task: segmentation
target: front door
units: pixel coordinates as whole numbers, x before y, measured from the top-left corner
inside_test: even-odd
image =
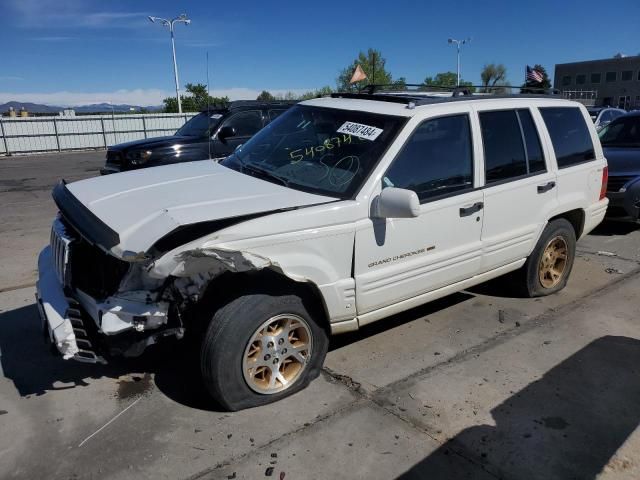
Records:
[[[481,260],[481,233],[483,213],[483,191],[474,189],[474,156],[469,113],[426,119],[413,132],[382,178],[382,188],[393,186],[416,191],[421,204],[420,214],[417,218],[389,219],[370,218],[357,228],[355,251],[356,304],[359,315],[405,300],[473,276],[478,272]]]

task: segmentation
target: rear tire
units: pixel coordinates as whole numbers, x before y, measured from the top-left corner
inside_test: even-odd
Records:
[[[573,226],[566,220],[561,218],[552,221],[547,224],[533,251],[520,271],[522,289],[525,296],[532,297],[546,296],[557,292],[565,287],[574,263],[576,247],[576,236]]]
[[[201,370],[205,386],[211,395],[223,408],[234,411],[266,404],[279,400],[303,389],[320,373],[328,347],[328,337],[326,331],[319,325],[301,297],[290,294],[248,294],[232,300],[213,314],[201,347]]]

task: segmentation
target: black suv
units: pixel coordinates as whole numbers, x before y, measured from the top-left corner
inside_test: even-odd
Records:
[[[245,142],[279,115],[296,103],[293,102],[232,101],[223,107],[213,107],[196,115],[189,120],[172,136],[149,138],[110,146],[107,150],[106,163],[100,174],[107,174],[136,169],[197,160],[224,158],[233,152],[237,146]]]

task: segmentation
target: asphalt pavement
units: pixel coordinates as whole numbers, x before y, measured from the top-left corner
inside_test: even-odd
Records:
[[[578,257],[567,288],[556,295],[539,299],[514,298],[504,281],[493,281],[381,321],[350,334],[334,337],[322,375],[306,390],[275,404],[236,413],[219,412],[209,401],[198,378],[195,353],[180,345],[160,348],[136,360],[97,366],[65,361],[50,354],[43,344],[33,294],[36,254],[47,241],[55,209],[48,192],[59,178],[75,179],[97,174],[105,152],[83,152],[63,155],[0,158],[0,256],[4,264],[0,272],[0,478],[138,478],[159,479],[234,478],[321,479],[362,478],[489,479],[640,478],[640,324],[637,293],[640,287],[640,229],[633,225],[607,222],[579,243]]]

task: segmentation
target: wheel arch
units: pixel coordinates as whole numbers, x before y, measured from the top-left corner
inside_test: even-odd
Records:
[[[585,211],[581,208],[571,210],[558,214],[553,217],[549,219],[548,224],[549,223],[557,219],[564,219],[568,221],[572,226],[574,230],[577,241],[582,235],[584,230],[585,220]]]
[[[205,288],[197,304],[198,309],[205,309],[211,314],[226,304],[242,296],[256,293],[275,295],[287,293],[300,296],[307,309],[313,313],[320,326],[330,333],[330,319],[327,306],[323,296],[317,285],[311,281],[296,281],[284,274],[272,269],[267,268],[259,270],[244,272],[234,272],[228,271],[212,279]]]

